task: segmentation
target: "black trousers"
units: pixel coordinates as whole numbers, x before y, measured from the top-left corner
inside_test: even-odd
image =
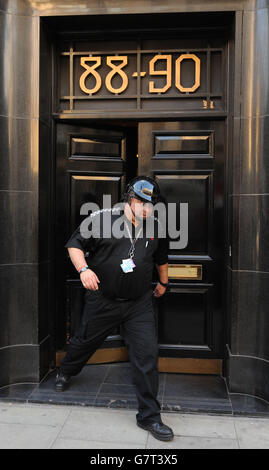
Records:
[[[60,366],[61,372],[71,376],[78,374],[91,356],[116,327],[121,325],[121,333],[128,349],[132,373],[138,404],[137,421],[145,423],[160,421],[160,405],[157,399],[158,387],[158,349],[156,319],[153,304],[153,295],[151,290],[136,300],[130,300],[122,302],[105,298],[100,290],[96,291],[87,290],[85,296],[85,302],[81,324],[76,334],[71,338],[68,346],[67,353]]]

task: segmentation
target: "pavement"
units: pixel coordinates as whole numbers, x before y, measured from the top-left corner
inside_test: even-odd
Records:
[[[269,418],[261,418],[202,414],[163,412],[162,416],[163,422],[173,429],[175,436],[172,442],[162,442],[152,437],[150,433],[137,427],[135,418],[136,410],[113,409],[89,406],[77,406],[6,402],[0,402],[0,449],[7,449],[269,449]]]

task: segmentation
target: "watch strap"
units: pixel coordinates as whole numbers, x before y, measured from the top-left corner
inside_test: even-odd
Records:
[[[159,282],[162,286],[167,287],[168,285],[168,283],[164,283],[159,280]]]
[[[89,269],[88,265],[84,266],[78,269],[79,274],[87,270],[88,269]]]

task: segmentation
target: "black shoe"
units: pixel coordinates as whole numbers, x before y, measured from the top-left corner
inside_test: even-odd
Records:
[[[71,377],[60,372],[56,375],[55,384],[55,390],[58,392],[62,392],[66,389]]]
[[[174,435],[172,429],[165,425],[165,424],[157,422],[150,423],[148,424],[144,424],[137,421],[137,425],[143,429],[148,431],[157,439],[164,441],[169,441],[173,439]]]

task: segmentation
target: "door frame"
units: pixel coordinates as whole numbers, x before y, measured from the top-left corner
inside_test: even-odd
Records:
[[[55,23],[56,16],[40,18],[40,47],[44,53],[40,55],[40,63],[42,91],[39,99],[40,117],[38,121],[39,131],[39,167],[37,175],[42,184],[39,183],[38,217],[39,231],[39,252],[45,249],[45,258],[41,257],[38,267],[39,271],[38,276],[39,284],[43,287],[39,288],[38,337],[43,340],[40,346],[40,352],[43,358],[42,363],[55,367],[56,356],[55,291],[55,281],[57,274],[55,267],[55,151],[55,129],[57,121],[89,122],[93,120],[100,122],[104,121],[104,116],[97,112],[92,114],[82,113],[67,114],[59,112],[57,97],[58,84],[57,77],[57,35],[62,33],[60,16],[58,24]],[[232,281],[231,276],[231,258],[228,245],[232,243],[231,223],[228,218],[232,216],[233,211],[228,194],[233,192],[233,184],[232,173],[229,182],[228,175],[228,165],[232,166],[234,140],[233,136],[234,128],[234,116],[239,109],[237,92],[238,86],[234,79],[240,68],[240,60],[236,62],[236,58],[240,56],[242,24],[242,12],[230,10],[225,21],[225,30],[219,28],[219,23],[212,22],[214,36],[225,31],[227,59],[226,106],[224,111],[209,108],[193,111],[177,108],[173,112],[160,109],[152,111],[146,110],[139,113],[117,111],[117,113],[108,111],[106,117],[115,121],[119,119],[129,121],[156,121],[190,119],[227,119],[227,135],[224,141],[227,143],[226,158],[225,192],[226,208],[225,220],[227,245],[226,250],[226,267],[225,275],[227,290],[225,302],[226,313],[225,344],[230,342],[230,327],[229,311]],[[87,33],[91,38],[103,37],[104,30],[108,32],[108,26],[102,23],[93,31],[87,28]],[[107,21],[113,17],[113,32],[120,33],[120,37],[124,37],[126,30],[119,28],[115,31],[116,20],[123,17],[120,13],[116,15],[104,15]],[[148,35],[158,31],[142,24],[131,32],[136,36],[144,31]],[[73,23],[69,33],[65,27],[64,33],[69,37],[73,38],[82,31],[73,32]],[[193,32],[193,23],[183,30],[185,35],[192,36]],[[195,23],[195,29],[206,31],[200,21]],[[199,18],[199,12],[190,12],[191,18]],[[40,306],[46,296],[47,305],[45,308]],[[181,29],[177,26],[174,30],[175,34],[180,33]],[[153,17],[148,12],[143,17]],[[47,309],[47,319],[42,318]],[[224,375],[226,357],[224,354]],[[169,20],[165,27],[169,28]],[[91,16],[96,20],[98,16]],[[87,34],[85,29],[83,37]],[[132,19],[136,16],[131,14]],[[42,339],[46,336],[46,341]]]

